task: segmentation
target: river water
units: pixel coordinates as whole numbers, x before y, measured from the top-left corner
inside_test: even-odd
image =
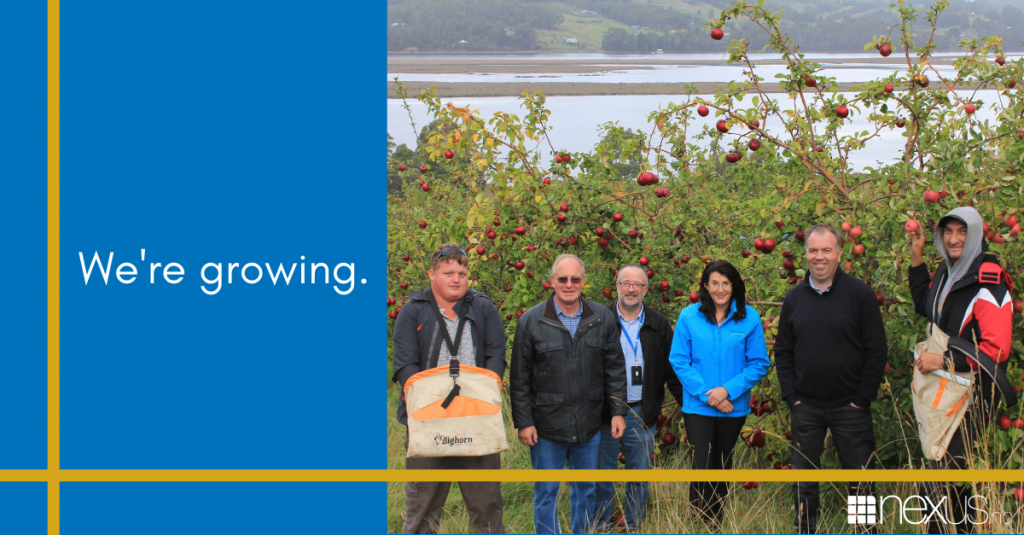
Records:
[[[653,59],[722,59],[718,54],[664,55],[629,55],[592,54],[585,57],[570,54],[470,56],[464,58],[493,60],[512,59],[548,60],[587,59],[598,65],[609,59],[629,59],[650,68],[641,70],[623,70],[621,65],[609,66],[608,71],[595,74],[565,73],[522,78],[531,74],[422,74],[416,75],[398,74],[403,81],[436,81],[440,83],[533,81],[542,82],[556,81],[634,83],[671,82],[723,82],[743,78],[741,67],[721,65],[652,65],[643,63]],[[550,137],[557,151],[590,152],[603,135],[602,125],[612,123],[650,133],[652,125],[646,121],[648,115],[672,102],[681,103],[686,99],[681,95],[606,95],[602,96],[562,96],[548,97],[546,106],[551,110]],[[900,73],[899,67],[856,62],[878,54],[808,54],[807,58],[831,60],[824,74],[838,78],[840,82],[861,82]],[[886,128],[862,149],[851,155],[850,164],[857,170],[899,160],[904,143],[903,130]],[[451,99],[456,106],[469,106],[488,118],[497,112],[524,114],[517,97],[462,97]],[[409,117],[400,100],[387,99],[388,131],[397,143],[414,147],[415,137]],[[995,120],[997,113],[992,105],[998,106],[998,93],[994,90],[982,90],[973,95],[973,101],[981,105],[975,115],[977,121]],[[853,110],[841,129],[841,134],[874,130],[867,118],[869,109]],[[417,101],[409,100],[412,116],[418,129],[429,123],[426,107]],[[771,82],[775,73],[783,72],[784,66],[763,65],[757,69],[757,74]],[[784,94],[774,94],[784,109],[794,109],[794,103]],[[712,114],[705,118],[695,117],[697,125],[713,125],[717,119]],[[766,128],[775,135],[782,123],[769,117]],[[465,56],[438,56],[421,55],[417,59],[459,59]],[[936,66],[945,75],[952,71],[950,67]],[[746,132],[739,127],[734,127],[732,133]],[[547,151],[546,141],[540,148]],[[744,104],[750,106],[749,95]],[[854,93],[845,93],[849,100]],[[713,95],[701,95],[708,100]],[[397,73],[389,73],[390,80]]]

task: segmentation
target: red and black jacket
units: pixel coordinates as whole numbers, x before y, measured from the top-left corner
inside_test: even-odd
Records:
[[[947,357],[953,358],[958,371],[982,370],[982,386],[994,382],[1010,407],[1016,403],[1016,394],[1005,375],[1011,348],[1012,304],[1010,293],[1014,284],[993,255],[982,254],[975,259],[965,277],[954,282],[936,322],[935,317],[938,288],[931,282],[941,280],[948,274],[947,264],[943,261],[932,279],[925,264],[909,268],[909,284],[917,313],[934,323],[950,337]]]

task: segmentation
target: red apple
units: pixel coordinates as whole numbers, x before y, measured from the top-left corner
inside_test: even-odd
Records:
[[[740,159],[740,154],[736,152],[731,152],[726,155],[726,160],[727,162],[732,164],[737,163]]]
[[[842,105],[836,108],[836,112],[837,116],[841,118],[845,118],[849,116],[849,111],[847,107]]]
[[[927,88],[930,82],[927,76],[922,75],[917,78],[916,82],[919,86],[923,88]]]
[[[791,271],[795,269],[795,265],[793,261],[788,259],[783,261],[783,268],[788,271]]]
[[[917,232],[921,225],[915,220],[910,220],[906,223],[904,228],[906,232],[910,232],[914,233]]]
[[[895,122],[895,125],[899,128],[904,128],[905,124],[905,119],[901,117]]]
[[[611,289],[604,289],[602,292],[605,298],[611,298],[613,293]]]
[[[928,203],[937,203],[940,198],[939,193],[931,190],[926,190],[924,196],[924,200]]]
[[[641,257],[639,260],[639,264],[643,266],[648,266],[649,262],[649,259],[645,257]]]
[[[750,130],[754,130],[760,127],[760,123],[759,120],[754,120],[747,124]]]
[[[1017,429],[1020,429],[1024,428],[1024,418],[1019,417],[1013,420],[1013,427]]]
[[[1013,496],[1014,500],[1020,502],[1024,501],[1024,487],[1019,487],[1014,490]]]
[[[748,144],[748,148],[752,151],[757,151],[761,147],[761,143],[757,140],[755,139],[751,139]]]
[[[424,192],[428,192],[430,189],[429,185],[425,183],[422,184],[422,189]]]
[[[676,437],[673,433],[669,432],[665,432],[662,436],[662,443],[667,446],[671,446],[676,443]]]
[[[405,166],[400,164],[398,167],[399,172],[400,171],[404,171],[406,170]]]
[[[751,256],[751,252],[748,250],[744,249],[741,253],[741,256],[744,258],[748,258]]]
[[[758,238],[754,240],[754,248],[759,251],[763,250],[764,246],[764,240],[760,238]]]
[[[860,256],[864,254],[866,249],[864,245],[860,244],[857,244],[853,246],[852,251],[854,255]]]
[[[562,163],[563,161],[562,155],[557,153],[555,157],[556,163]]]
[[[813,77],[809,76],[805,76],[805,85],[808,87],[815,87],[816,85],[816,81]]]
[[[894,85],[891,83],[887,83],[884,88],[884,92],[887,94],[891,94],[894,90]]]
[[[486,251],[484,247],[482,246],[477,246],[476,249],[477,254],[482,256],[486,254]]]
[[[669,281],[665,280],[661,280],[659,284],[659,289],[664,292],[665,291],[669,290],[670,286],[670,285]]]
[[[974,113],[977,107],[973,104],[967,104],[965,107],[965,112],[969,115]]]
[[[697,109],[697,113],[702,117],[706,117],[709,113],[709,109],[705,106],[704,105],[700,105]]]
[[[568,218],[564,215],[566,214],[558,213],[560,214],[557,214],[556,218],[559,223],[564,223],[567,219]]]
[[[535,246],[531,244],[527,246],[526,249],[529,252],[531,252],[536,250],[536,246]]]
[[[711,38],[715,40],[721,40],[724,36],[724,32],[721,28],[716,28],[711,31]]]
[[[559,206],[559,210],[563,212],[568,212],[569,208],[567,204],[565,203],[561,203]]]
[[[696,292],[691,292],[689,296],[689,299],[691,303],[695,303],[699,301],[700,299],[699,294]]]
[[[767,254],[772,252],[776,246],[776,242],[770,238],[765,240],[762,251]]]
[[[862,229],[859,227],[854,227],[850,229],[850,236],[854,238],[859,238],[862,234]]]
[[[526,232],[526,228],[522,226],[518,226],[515,230],[515,233],[520,236],[525,234]]]
[[[805,239],[805,235],[803,231],[797,231],[794,235],[794,236],[797,241],[804,242]]]
[[[623,215],[620,213],[613,213],[612,218],[613,222],[621,222],[623,219]]]
[[[892,48],[890,44],[888,43],[884,43],[886,44],[882,44],[879,48],[880,55],[884,57],[888,57],[892,52]]]
[[[421,173],[425,173],[427,172],[427,168],[423,165],[422,164],[419,168],[419,170]]]
[[[544,185],[550,185],[550,178],[545,177],[542,181]]]
[[[401,282],[399,286],[402,290],[408,289],[409,285],[407,282]]]
[[[876,300],[877,304],[881,306],[882,305],[884,304],[884,296],[879,293],[876,293]]]
[[[567,153],[563,155],[563,159],[565,163],[571,162],[572,158],[572,155]]]
[[[999,420],[1000,427],[1004,430],[1008,430],[1012,424],[1012,420],[1006,415],[1002,415]]]
[[[1001,56],[1000,56],[996,58],[995,61],[998,65],[1003,66],[1005,63],[1005,57]]]
[[[444,156],[448,159],[450,159],[454,158],[455,153],[451,150],[447,150],[444,152]]]
[[[425,229],[427,226],[427,222],[425,221],[419,221],[418,225],[421,229]]]
[[[727,122],[721,119],[716,122],[716,129],[721,132],[724,133],[728,132],[729,128]]]

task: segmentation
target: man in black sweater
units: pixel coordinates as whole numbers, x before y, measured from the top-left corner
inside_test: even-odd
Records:
[[[816,224],[806,232],[806,259],[810,276],[785,296],[775,346],[775,360],[782,396],[791,409],[792,443],[792,464],[794,469],[819,468],[826,432],[831,430],[842,468],[847,469],[871,468],[875,445],[870,404],[875,397],[884,373],[887,350],[884,327],[874,292],[863,282],[838,269],[844,236],[829,224]],[[819,484],[815,482],[794,483],[795,521],[797,533],[815,533],[820,512]],[[852,510],[875,510],[874,485],[870,483],[852,483],[850,489]],[[875,533],[878,517],[865,514],[856,524],[859,529]]]

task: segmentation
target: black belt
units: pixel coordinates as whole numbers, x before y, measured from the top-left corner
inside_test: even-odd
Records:
[[[638,400],[638,401],[630,403],[627,403],[627,407],[630,408],[634,408],[642,404],[642,400]]]

